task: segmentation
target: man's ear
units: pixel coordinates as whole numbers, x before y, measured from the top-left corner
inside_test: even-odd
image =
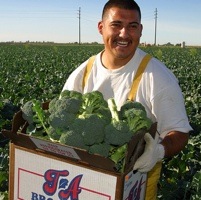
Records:
[[[142,37],[143,26],[141,23],[141,35]]]
[[[102,33],[103,24],[101,20],[98,24],[98,30],[101,35]]]

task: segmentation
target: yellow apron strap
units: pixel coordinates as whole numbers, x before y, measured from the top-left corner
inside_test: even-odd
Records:
[[[140,81],[143,73],[148,63],[151,58],[151,55],[147,54],[146,54],[142,60],[138,68],[135,76],[133,80],[133,84],[132,84],[130,92],[128,96],[128,100],[133,100],[135,99],[138,87]]]
[[[95,59],[96,56],[91,56],[93,57],[90,57],[86,67],[85,70],[83,78],[82,86],[82,90],[83,90],[85,86],[88,79],[89,74],[93,65],[93,63]]]
[[[158,183],[160,178],[162,166],[162,161],[159,162],[158,161],[151,171],[148,172],[146,189],[145,200],[156,200],[157,198]]]

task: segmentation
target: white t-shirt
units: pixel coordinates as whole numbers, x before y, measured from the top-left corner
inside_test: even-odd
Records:
[[[189,124],[185,109],[183,96],[176,77],[173,74],[165,65],[153,57],[149,62],[142,76],[137,92],[135,101],[142,103],[147,111],[147,115],[153,122],[157,122],[157,129],[162,138],[169,132],[174,130],[184,132],[188,132],[192,129]],[[81,64],[69,77],[64,85],[63,90],[74,90],[83,93],[89,92],[97,90],[101,92],[106,100],[109,98],[114,98],[119,109],[124,103],[126,101],[131,88],[136,71],[142,59],[146,54],[145,52],[138,48],[133,57],[126,65],[118,69],[112,70],[107,69],[102,65],[100,57],[101,53],[97,55],[85,86],[84,91],[82,91],[82,86],[83,76],[88,60]]]

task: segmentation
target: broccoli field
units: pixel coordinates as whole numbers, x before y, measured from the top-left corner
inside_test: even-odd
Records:
[[[17,112],[24,103],[32,99],[37,99],[44,102],[55,98],[60,92],[69,74],[80,64],[90,56],[95,54],[103,49],[103,45],[78,45],[32,44],[0,44],[0,130],[5,129],[10,129],[13,115]],[[167,200],[171,199],[180,200],[196,200],[201,199],[201,48],[189,47],[185,48],[173,47],[140,47],[145,51],[156,57],[167,65],[177,77],[184,95],[186,108],[190,123],[194,130],[191,135],[189,142],[185,149],[178,155],[171,159],[164,161],[160,182],[158,186],[158,199]],[[9,141],[0,133],[0,199],[8,199],[9,148]]]

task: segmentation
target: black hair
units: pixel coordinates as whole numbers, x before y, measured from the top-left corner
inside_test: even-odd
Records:
[[[107,11],[108,10],[113,7],[122,8],[120,9],[134,10],[138,11],[140,19],[141,19],[141,12],[140,8],[137,3],[133,0],[109,0],[105,5],[102,12],[102,19],[104,18],[105,14]]]

